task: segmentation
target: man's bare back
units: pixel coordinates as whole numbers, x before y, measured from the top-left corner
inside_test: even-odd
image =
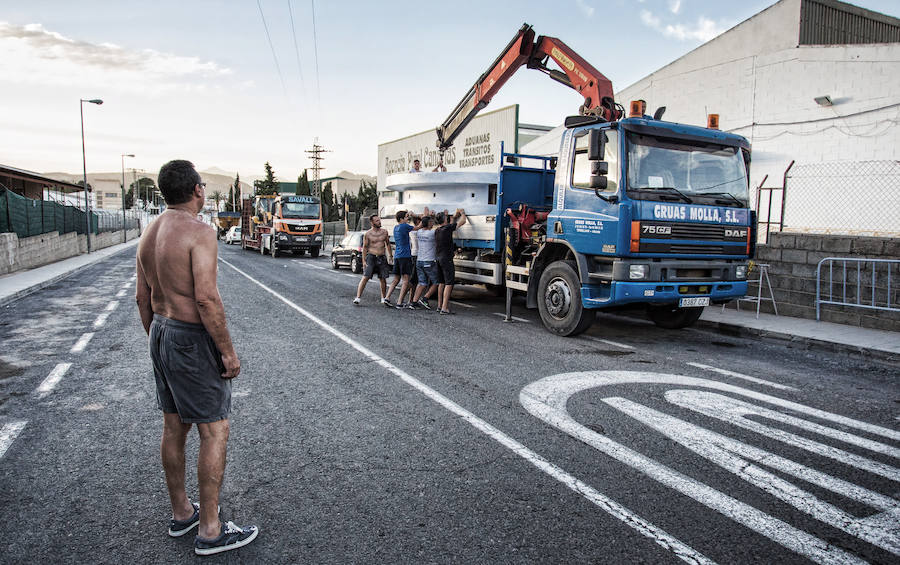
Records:
[[[204,224],[187,211],[169,209],[151,224],[142,237],[138,250],[138,269],[142,271],[150,290],[152,312],[169,318],[191,323],[202,323],[195,297],[194,272],[192,266],[192,256],[196,254],[198,260],[202,260],[201,254],[210,252],[201,244],[210,239],[215,243],[215,232],[211,227]],[[214,245],[212,261],[216,259],[217,249]]]

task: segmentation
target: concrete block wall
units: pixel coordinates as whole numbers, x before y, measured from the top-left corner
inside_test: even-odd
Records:
[[[826,257],[838,257],[900,260],[900,238],[887,238],[856,236],[841,236],[782,232],[770,234],[768,245],[758,247],[755,262],[769,264],[769,278],[780,315],[816,319],[816,272],[818,263]],[[821,319],[825,321],[869,328],[900,331],[900,313],[842,306],[823,305]],[[872,302],[872,270],[864,270],[858,289],[856,267],[848,263],[846,291],[847,301],[855,301],[858,291],[863,304]],[[887,264],[876,269],[875,300],[882,306],[888,299]],[[900,269],[894,264],[890,282],[890,304],[895,307],[900,306]],[[835,299],[843,301],[844,279],[842,266],[838,262],[834,268],[832,291]],[[827,298],[829,275],[823,266],[822,283],[823,297]],[[769,302],[762,302],[761,312],[775,313]],[[757,296],[758,287],[755,281],[750,283],[749,296]],[[741,309],[755,308],[755,304],[743,302]],[[762,297],[768,297],[767,288],[764,284]],[[751,278],[758,278],[758,271],[752,271]]]
[[[71,232],[60,235],[57,231],[20,239],[14,233],[0,233],[0,275],[11,273],[21,270],[35,268],[87,252],[86,236]],[[96,250],[122,243],[122,231],[115,231],[92,236],[91,240],[92,250]],[[127,231],[127,240],[137,238],[141,232],[137,229]]]

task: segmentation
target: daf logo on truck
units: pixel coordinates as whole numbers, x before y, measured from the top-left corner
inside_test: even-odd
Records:
[[[741,239],[746,238],[747,234],[747,229],[725,229],[725,238],[736,238]]]

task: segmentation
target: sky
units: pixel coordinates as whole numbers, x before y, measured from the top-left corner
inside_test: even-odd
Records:
[[[617,92],[771,5],[775,0],[634,0],[476,1],[206,0],[84,0],[78,1],[0,0],[0,163],[32,171],[76,173],[82,171],[80,99],[103,99],[103,105],[83,104],[86,161],[88,172],[120,171],[123,153],[126,167],[154,172],[169,159],[189,159],[202,171],[215,168],[253,178],[264,174],[264,162],[270,162],[279,180],[293,181],[312,163],[307,152],[317,142],[326,149],[323,178],[343,171],[376,175],[377,145],[438,126],[526,21],[538,35],[558,37],[609,78]],[[557,126],[583,102],[579,95],[538,73],[522,68],[494,98],[486,110],[520,104],[520,122]],[[853,4],[900,17],[899,0],[856,0]]]

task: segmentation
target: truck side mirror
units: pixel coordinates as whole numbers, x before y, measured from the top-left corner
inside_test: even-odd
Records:
[[[590,188],[597,190],[606,190],[608,186],[608,180],[607,176],[603,175],[590,175]]]
[[[600,175],[604,176],[608,175],[608,162],[599,160],[591,163],[591,176]]]
[[[607,139],[605,134],[603,131],[595,129],[590,131],[589,135],[588,152],[588,160],[593,161],[599,161],[603,159],[605,155],[605,146]]]

